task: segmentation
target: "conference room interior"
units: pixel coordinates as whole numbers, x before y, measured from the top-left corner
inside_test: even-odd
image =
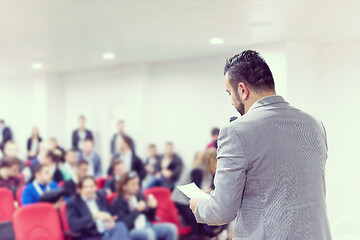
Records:
[[[337,240],[351,240],[360,239],[360,188],[358,142],[360,115],[358,110],[360,82],[356,73],[360,65],[360,16],[358,12],[360,5],[359,1],[321,0],[265,0],[243,1],[188,0],[176,1],[163,0],[141,1],[78,1],[74,0],[58,1],[35,0],[30,3],[23,1],[4,0],[0,8],[0,117],[11,130],[16,156],[22,163],[21,170],[30,166],[28,140],[36,126],[42,139],[41,147],[50,149],[54,141],[66,152],[76,147],[82,153],[83,143],[74,146],[74,130],[78,129],[82,121],[91,132],[94,151],[100,158],[101,170],[96,179],[109,179],[108,172],[116,153],[111,150],[112,141],[120,126],[131,142],[128,147],[136,154],[145,166],[149,153],[149,144],[155,144],[158,155],[163,156],[171,147],[182,163],[181,173],[185,174],[193,169],[194,161],[202,157],[206,149],[214,148],[212,130],[226,126],[232,116],[241,117],[232,104],[224,85],[224,67],[226,59],[247,49],[258,51],[268,63],[274,77],[277,94],[282,96],[292,105],[322,121],[326,129],[328,149],[326,168],[326,200],[328,216],[332,237]],[[212,239],[231,239],[231,223],[224,231]],[[145,192],[151,181],[148,171],[141,186]],[[180,176],[166,188],[172,191],[180,181]],[[15,203],[14,212],[23,207]],[[25,181],[32,178],[24,172]],[[186,239],[186,232],[181,237]]]

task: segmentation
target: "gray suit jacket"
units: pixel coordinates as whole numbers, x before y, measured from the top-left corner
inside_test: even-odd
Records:
[[[331,239],[327,217],[325,197],[325,165],[327,157],[327,147],[325,130],[322,124],[309,115],[291,106],[280,96],[269,96],[258,101],[251,107],[247,113],[221,130],[218,142],[218,160],[215,181],[215,190],[211,192],[209,199],[201,200],[195,210],[195,217],[199,223],[206,223],[210,225],[220,225],[228,223],[235,219],[234,239],[260,240],[265,239],[277,240],[288,239],[294,240],[299,239],[314,240]]]

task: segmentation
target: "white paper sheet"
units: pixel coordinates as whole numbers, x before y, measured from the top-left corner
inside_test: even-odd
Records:
[[[207,194],[197,187],[195,183],[193,181],[192,183],[176,187],[180,190],[180,191],[184,193],[185,195],[191,199],[196,198],[209,198],[210,196],[211,195]]]

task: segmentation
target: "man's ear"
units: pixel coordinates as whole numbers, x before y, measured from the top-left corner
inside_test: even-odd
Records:
[[[249,93],[250,93],[249,89],[245,83],[241,82],[238,85],[238,93],[241,99],[242,100],[244,101],[248,99],[249,97]]]

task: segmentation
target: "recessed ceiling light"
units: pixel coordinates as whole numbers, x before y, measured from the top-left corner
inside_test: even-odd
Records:
[[[221,38],[212,38],[209,40],[210,44],[212,44],[217,45],[225,43],[223,42],[225,41]]]
[[[33,69],[38,70],[42,69],[43,67],[42,63],[33,63],[32,66]]]
[[[104,53],[103,56],[103,58],[107,60],[111,60],[115,58],[115,54],[113,53],[107,52],[109,53]]]

